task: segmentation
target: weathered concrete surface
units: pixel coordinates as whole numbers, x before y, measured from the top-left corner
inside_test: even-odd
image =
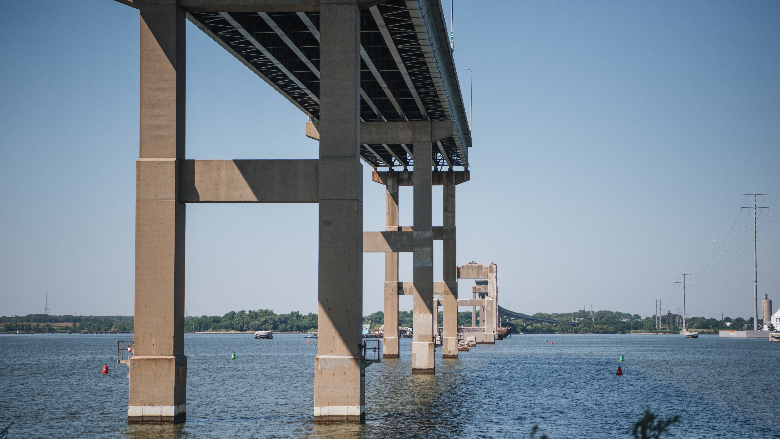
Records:
[[[399,310],[398,287],[398,263],[399,257],[397,252],[386,252],[385,257],[384,307],[384,321],[383,354],[384,358],[399,358],[399,347],[398,314]],[[398,232],[399,198],[399,190],[396,177],[387,178],[386,193],[386,232],[409,233],[411,232]],[[364,251],[366,250],[365,245],[365,234],[364,237]]]
[[[381,252],[386,253],[413,252],[414,248],[413,243],[413,232],[407,231],[387,231],[383,232],[363,232],[363,244],[364,252]]]
[[[184,12],[172,3],[142,6],[140,16],[140,155],[136,168],[135,314],[134,355],[129,361],[129,389],[128,422],[183,422],[186,418],[186,376],[187,362],[184,353],[184,269],[186,208],[177,197],[179,167],[185,153],[185,97],[186,41]]]
[[[319,160],[183,160],[181,164],[181,199],[187,203],[249,203],[253,202],[268,203],[317,203],[319,199]]]
[[[448,173],[443,189],[443,288],[443,313],[442,354],[443,358],[458,358],[457,322],[458,304],[457,264],[456,259],[456,223],[455,214],[456,194],[455,173]]]
[[[478,294],[480,298],[490,299],[492,304],[485,303],[481,311],[479,319],[476,316],[476,308],[478,302],[474,302],[470,305],[460,305],[463,306],[473,306],[472,311],[472,326],[477,326],[484,327],[484,343],[494,343],[500,324],[497,303],[498,298],[497,279],[497,265],[493,262],[486,267],[474,262],[458,267],[458,277],[464,279],[487,279],[486,285],[477,285],[472,288],[474,300],[476,300]],[[461,303],[468,303],[464,301]]]
[[[433,142],[439,141],[453,136],[453,123],[450,121],[437,121],[415,121],[393,122],[361,122],[361,142],[371,144],[412,144],[415,140],[415,132],[425,130],[429,130],[428,138]]]
[[[413,216],[413,237],[414,243],[413,266],[413,281],[414,285],[413,310],[412,373],[435,373],[433,332],[432,325],[434,321],[433,306],[433,243],[432,220],[432,146],[430,135],[430,130],[421,125],[414,125],[414,144],[415,165],[413,194],[414,211]]]
[[[363,242],[364,252],[380,252],[385,253],[392,252],[396,253],[401,252],[414,252],[412,227],[396,227],[392,230],[381,232],[364,232],[363,237]],[[444,227],[439,226],[432,227],[433,240],[445,240]],[[454,229],[447,232],[454,236]]]
[[[374,144],[411,144],[414,140],[414,129],[431,130],[431,139],[433,143],[454,136],[453,130],[454,126],[451,121],[404,121],[402,122],[361,122],[360,127],[360,135],[361,143]],[[317,128],[311,121],[307,121],[305,127],[305,136],[319,141],[319,133]]]
[[[491,344],[495,343],[496,336],[495,315],[495,308],[496,310],[495,301],[489,297],[485,299],[484,316],[485,314],[485,322],[484,329],[485,327],[484,344]]]
[[[363,299],[362,295],[363,261],[362,234],[363,229],[362,172],[359,156],[359,97],[360,65],[359,56],[360,14],[355,0],[322,0],[320,20],[321,43],[320,48],[321,89],[319,187],[318,352],[315,362],[314,399],[314,422],[365,422],[365,380],[361,359]]]
[[[484,306],[485,304],[485,299],[458,299],[457,301],[457,305],[460,306]]]
[[[377,183],[385,185],[388,177],[394,174],[398,180],[398,186],[413,186],[413,177],[414,171],[372,171],[372,180]],[[456,185],[470,181],[470,171],[438,171],[434,170],[431,176],[432,186],[441,186],[445,184],[449,174],[454,175],[455,183]]]

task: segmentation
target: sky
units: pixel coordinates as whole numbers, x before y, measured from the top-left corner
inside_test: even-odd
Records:
[[[757,236],[759,312],[763,293],[780,305],[780,1],[560,2],[455,0],[455,60],[466,106],[470,107],[468,68],[473,70],[473,146],[469,152],[471,181],[457,187],[457,261],[498,264],[499,305],[520,313],[569,312],[587,307],[653,316],[656,300],[663,300],[663,311],[682,309],[682,273],[686,275],[686,310],[689,317],[753,316],[753,226],[752,193],[758,193]],[[49,314],[132,315],[134,298],[135,161],[138,157],[139,95],[139,11],[109,0],[0,2],[4,22],[0,45],[0,316],[43,313],[47,295]],[[278,313],[317,311],[317,206],[313,204],[191,204],[187,206],[186,315],[221,315],[232,310],[271,309]],[[303,136],[306,116],[194,26],[188,23],[186,138],[188,159],[312,159],[318,156],[318,143]],[[364,255],[364,314],[382,310],[384,267],[382,254]],[[384,188],[370,181],[370,167],[364,163],[364,230],[384,229]],[[400,225],[412,225],[412,189],[401,188]],[[412,281],[412,254],[401,254],[400,280]],[[434,189],[434,225],[441,225],[441,188]],[[441,280],[441,242],[435,243],[435,280]],[[462,297],[469,297],[473,281],[459,281]],[[411,297],[400,297],[401,310],[412,309]]]

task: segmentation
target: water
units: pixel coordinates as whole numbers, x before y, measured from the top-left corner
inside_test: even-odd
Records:
[[[780,380],[780,344],[761,340],[734,340],[708,336],[687,340],[677,336],[591,335],[523,335],[463,352],[459,360],[437,360],[436,376],[410,374],[410,339],[401,340],[402,358],[371,365],[367,370],[367,413],[365,425],[341,424],[318,425],[312,422],[313,394],[313,366],[317,341],[297,335],[276,335],[274,340],[256,340],[250,335],[187,335],[188,377],[187,423],[178,425],[127,425],[126,418],[128,391],[127,367],[115,363],[116,341],[130,338],[126,335],[62,335],[0,335],[0,429],[14,421],[8,437],[113,437],[144,438],[299,437],[303,438],[346,437],[528,437],[533,424],[552,438],[591,437],[627,437],[630,427],[648,408],[664,418],[681,415],[668,438],[739,438],[780,437],[777,396]],[[109,364],[109,375],[99,374],[104,362]],[[626,375],[614,375],[619,364]],[[229,360],[234,351],[238,359]]]

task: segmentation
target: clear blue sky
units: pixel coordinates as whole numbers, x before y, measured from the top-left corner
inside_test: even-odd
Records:
[[[780,308],[780,24],[780,1],[533,2],[455,0],[455,58],[468,107],[468,68],[474,69],[474,146],[469,153],[473,180],[457,188],[458,263],[495,261],[499,267],[499,304],[518,312],[566,312],[589,307],[652,315],[656,298],[665,300],[665,309],[681,307],[680,273],[696,273],[686,301],[689,316],[752,316],[752,213],[739,209],[752,203],[743,193],[764,193],[758,238],[759,294],[768,293]],[[51,314],[124,315],[133,313],[135,161],[138,156],[139,12],[110,0],[0,2],[4,22],[0,47],[0,316],[43,312],[47,289]],[[212,205],[187,206],[187,315],[219,315],[232,310],[265,308],[280,312],[316,312],[317,246],[317,205]],[[305,116],[194,26],[187,26],[187,157],[197,159],[316,158],[318,145],[303,135]],[[383,256],[368,253],[364,260],[364,312],[382,310]],[[384,226],[384,188],[370,181],[370,168],[365,164],[364,229],[381,230]],[[411,225],[411,188],[401,191],[401,223]],[[401,280],[411,280],[411,254],[402,257]],[[434,225],[441,225],[441,192],[435,189]],[[441,280],[441,246],[438,242],[436,276]],[[462,292],[469,296],[473,281],[460,281]],[[401,298],[401,309],[411,309],[411,298]]]

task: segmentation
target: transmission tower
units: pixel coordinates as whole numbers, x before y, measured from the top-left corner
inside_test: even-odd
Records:
[[[756,235],[757,209],[762,208],[768,209],[768,207],[757,207],[756,197],[761,195],[766,196],[766,194],[742,194],[748,196],[752,195],[754,198],[754,206],[752,207],[754,211],[754,331],[758,331],[757,316],[757,307],[758,309],[757,300],[757,272]],[[742,209],[749,208],[751,207],[742,207]]]

